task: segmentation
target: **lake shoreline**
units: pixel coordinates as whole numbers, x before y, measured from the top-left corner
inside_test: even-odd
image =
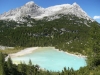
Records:
[[[26,48],[16,53],[8,54],[8,55],[5,59],[6,62],[10,56],[10,58],[18,57],[28,54],[32,53],[33,51],[38,49],[40,47],[28,47],[30,48]]]
[[[7,59],[10,57],[10,58],[14,58],[14,57],[20,57],[20,56],[26,55],[32,53],[34,51],[40,48],[46,48],[46,47],[29,47],[29,48],[26,48],[16,53],[8,54],[8,56],[5,59],[7,61]],[[54,48],[56,50],[60,52],[63,52],[69,55],[73,55],[73,56],[82,57],[82,58],[86,58],[87,56],[85,56],[81,54],[75,54],[75,53],[65,52],[63,50],[56,49],[55,47],[50,47],[50,48]],[[47,47],[48,48],[48,47]]]
[[[61,50],[57,49],[54,47],[57,51],[66,53],[66,54],[75,56],[85,58],[88,57],[79,53],[73,53]]]

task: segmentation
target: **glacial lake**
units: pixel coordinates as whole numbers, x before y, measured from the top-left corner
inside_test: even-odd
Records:
[[[56,51],[58,50],[52,47],[40,47],[39,49],[35,50],[30,54],[25,55],[18,57],[16,57],[12,58],[12,61],[15,62],[21,62],[19,61],[24,62],[27,64],[29,63],[29,60],[31,60],[33,65],[34,63],[36,66],[36,64],[40,66],[40,68],[51,71],[57,71],[55,72],[62,71],[64,68],[65,66],[67,70],[68,66],[70,68],[74,68],[72,69],[77,70],[81,67],[87,66],[86,65],[86,60],[85,62],[86,58],[82,57],[79,57],[74,55],[68,54],[62,51]]]

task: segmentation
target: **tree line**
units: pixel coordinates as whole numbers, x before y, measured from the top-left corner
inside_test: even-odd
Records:
[[[67,15],[69,16],[65,16],[59,15],[62,16],[61,18],[49,21],[46,21],[48,18],[45,17],[45,19],[37,21],[33,19],[29,18],[24,18],[27,20],[24,22],[18,23],[14,21],[0,21],[0,45],[9,46],[14,46],[12,47],[19,46],[25,47],[40,46],[53,46],[61,50],[72,52],[76,52],[81,53],[85,55],[87,55],[87,66],[85,67],[83,67],[76,71],[72,69],[66,68],[63,69],[62,72],[58,72],[44,71],[40,69],[38,65],[32,65],[32,63],[30,59],[28,66],[24,63],[19,64],[17,65],[13,64],[10,58],[9,57],[8,61],[4,61],[5,57],[5,54],[0,53],[0,75],[100,75],[100,71],[99,73],[100,67],[100,24],[96,22],[93,22],[82,19],[79,19],[78,17]],[[27,24],[31,24],[30,27],[28,26],[27,25]]]

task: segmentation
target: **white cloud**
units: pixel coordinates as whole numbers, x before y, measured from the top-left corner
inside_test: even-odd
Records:
[[[93,19],[100,19],[100,16],[94,16]]]

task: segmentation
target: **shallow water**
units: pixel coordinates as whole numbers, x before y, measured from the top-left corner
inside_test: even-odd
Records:
[[[40,48],[34,51],[32,52],[34,53],[29,54],[19,57],[12,58],[13,62],[17,62],[21,61],[26,63],[27,65],[29,61],[31,58],[32,63],[34,64],[38,64],[41,68],[51,71],[62,71],[64,67],[69,68],[67,67],[72,68],[75,70],[77,70],[81,67],[87,66],[86,65],[86,61],[85,60],[86,58],[76,56],[68,54],[66,54],[66,53],[61,51],[57,51],[55,48],[51,47],[42,47],[44,48]]]

